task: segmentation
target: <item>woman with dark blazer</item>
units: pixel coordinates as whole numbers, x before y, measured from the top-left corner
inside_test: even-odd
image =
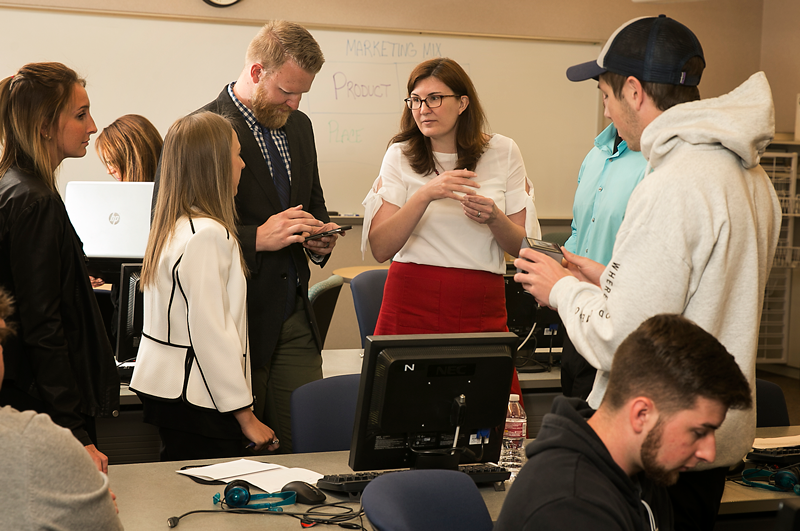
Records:
[[[84,446],[100,470],[107,471],[107,457],[96,448],[94,417],[119,415],[119,381],[111,349],[88,275],[81,243],[71,223],[57,189],[55,172],[65,158],[84,157],[91,136],[96,130],[83,80],[71,69],[59,63],[33,63],[24,66],[16,74],[0,81],[0,142],[3,146],[0,158],[0,285],[16,299],[16,311],[8,320],[19,332],[5,345],[6,373],[0,396],[0,404],[49,414],[55,423],[70,430]]]

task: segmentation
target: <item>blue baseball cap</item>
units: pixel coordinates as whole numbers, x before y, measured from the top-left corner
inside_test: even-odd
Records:
[[[684,68],[687,62],[694,57],[699,57],[705,62],[702,48],[697,38],[691,30],[682,24],[664,15],[656,17],[643,17],[634,19],[624,24],[614,32],[605,44],[596,61],[591,61],[567,68],[567,78],[571,81],[597,80],[602,73],[610,72],[625,76],[632,76],[644,82],[691,86],[697,86],[702,75],[688,75]]]

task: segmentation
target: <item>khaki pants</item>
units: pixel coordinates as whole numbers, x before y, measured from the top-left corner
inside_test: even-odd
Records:
[[[298,295],[294,312],[283,324],[277,346],[269,362],[265,366],[252,371],[253,393],[255,397],[254,412],[257,418],[272,429],[280,441],[279,453],[292,453],[292,445],[290,401],[292,392],[297,388],[305,384],[322,378],[322,358],[306,314],[304,301]]]

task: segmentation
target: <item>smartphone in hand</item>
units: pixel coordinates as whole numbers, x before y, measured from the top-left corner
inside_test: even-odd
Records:
[[[554,259],[560,264],[562,264],[563,254],[560,247],[554,243],[526,237],[522,239],[521,249],[529,248],[547,255]],[[526,273],[523,271],[518,268],[517,273]]]
[[[311,235],[305,238],[305,241],[314,240],[327,236],[335,234],[339,234],[351,229],[352,229],[352,226],[346,225],[338,228]]]

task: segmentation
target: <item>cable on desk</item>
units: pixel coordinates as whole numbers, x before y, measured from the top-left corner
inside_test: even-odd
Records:
[[[364,530],[363,523],[363,507],[359,506],[357,511],[352,507],[348,507],[342,504],[351,502],[342,501],[334,503],[324,504],[312,506],[305,512],[278,511],[266,509],[224,508],[220,509],[194,510],[181,515],[168,518],[167,522],[170,529],[176,527],[181,519],[193,514],[206,513],[220,514],[224,513],[233,514],[263,514],[291,516],[300,520],[302,527],[312,527],[317,524],[334,525],[348,529]],[[329,508],[341,509],[343,512],[318,512]],[[358,524],[349,522],[356,519],[360,520]]]

